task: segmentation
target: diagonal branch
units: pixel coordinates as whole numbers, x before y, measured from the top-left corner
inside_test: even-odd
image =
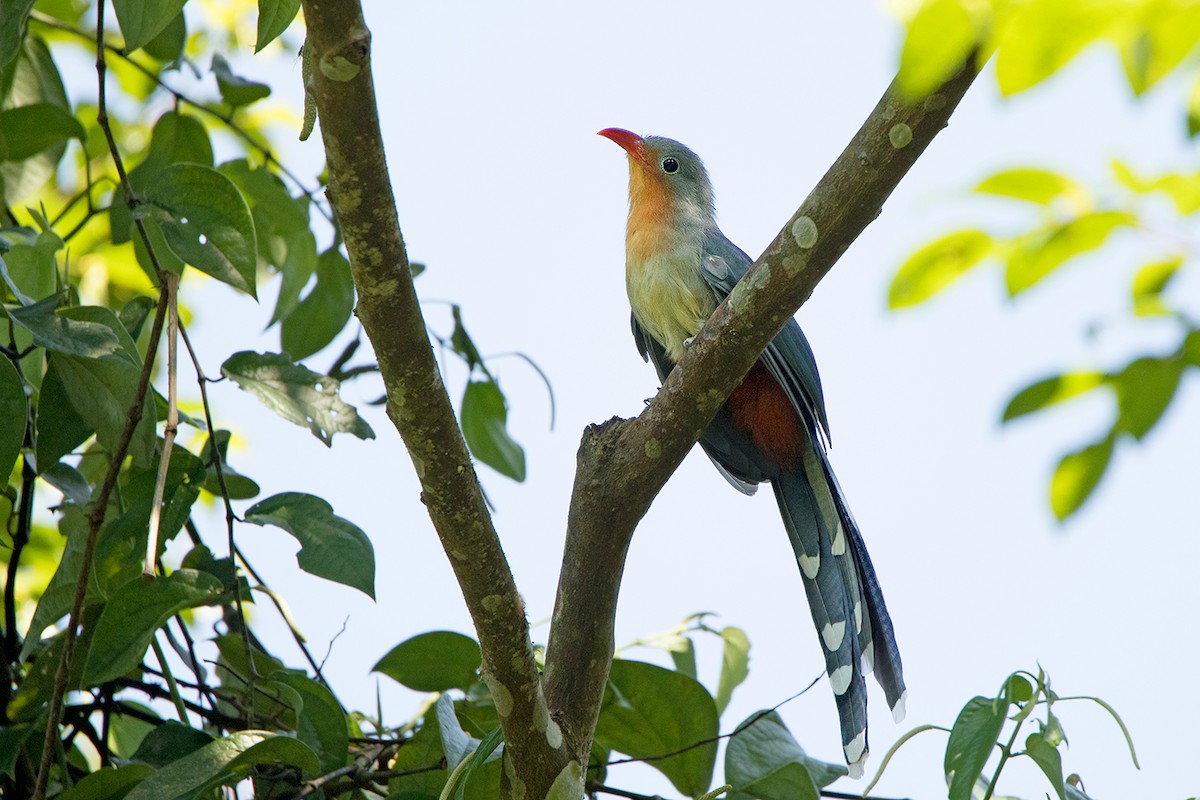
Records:
[[[772,339],[866,226],[877,217],[887,197],[942,128],[979,71],[975,58],[929,97],[913,101],[902,96],[894,81],[856,135],[726,301],[720,305],[645,411],[636,420],[615,420],[586,429],[577,457],[577,472],[569,515],[566,546],[546,658],[546,698],[573,754],[581,758],[589,751],[613,651],[613,625],[621,576],[632,532],[654,499],[724,401]]]
[[[508,756],[523,772],[515,777],[527,796],[541,798],[567,761],[560,739],[556,747],[532,650],[524,608],[492,522],[427,335],[400,229],[383,149],[370,62],[370,34],[363,19],[359,0],[304,0],[304,16],[309,30],[305,48],[314,66],[310,88],[315,98],[329,170],[329,196],[341,225],[358,294],[357,313],[374,348],[388,396],[387,413],[404,440],[422,487],[422,499],[452,566],[476,628],[484,658],[483,671],[500,711]]]

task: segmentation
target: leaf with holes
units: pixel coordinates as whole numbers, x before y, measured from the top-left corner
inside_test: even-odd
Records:
[[[617,659],[612,663],[608,687],[596,730],[596,741],[605,747],[639,759],[678,753],[668,758],[649,761],[649,765],[663,773],[679,791],[692,798],[706,792],[710,784],[717,751],[718,717],[715,702],[703,686],[688,676],[647,663]]]
[[[329,447],[335,433],[349,433],[361,439],[374,439],[374,432],[353,406],[346,403],[338,396],[339,383],[334,379],[314,372],[301,365],[294,364],[286,354],[258,353],[243,351],[232,355],[221,367],[222,374],[233,380],[243,389],[257,396],[267,407],[287,420],[307,428]]]
[[[246,513],[245,520],[256,525],[272,525],[290,532],[302,546],[296,557],[298,565],[311,574],[355,588],[374,598],[375,563],[372,545],[365,533],[351,522],[334,514],[331,506],[322,498],[302,493],[290,492],[275,495],[252,506]]]
[[[139,211],[159,221],[165,241],[172,252],[185,262],[252,296],[256,296],[255,283],[257,264],[255,230],[249,209],[241,193],[229,179],[216,170],[199,164],[183,163],[165,167],[143,194],[144,205]]]

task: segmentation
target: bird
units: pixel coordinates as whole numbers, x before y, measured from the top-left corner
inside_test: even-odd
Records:
[[[868,754],[866,675],[873,671],[897,722],[903,718],[906,698],[901,659],[883,594],[860,532],[834,474],[826,450],[829,428],[821,383],[811,346],[793,317],[775,336],[699,438],[699,444],[726,480],[741,492],[752,495],[763,481],[771,484],[801,575],[838,712],[843,750],[850,777],[860,777]],[[626,234],[626,288],[632,311],[631,324],[638,351],[664,381],[714,310],[748,271],[753,260],[722,233],[716,222],[712,185],[700,157],[680,142],[659,136],[641,136],[621,128],[607,128],[597,133],[625,149],[629,167],[629,211]]]

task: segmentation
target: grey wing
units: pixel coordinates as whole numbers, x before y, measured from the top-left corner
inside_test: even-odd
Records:
[[[794,406],[812,429],[819,427],[827,442],[830,437],[820,378],[811,348],[798,324],[792,318],[763,352],[762,361],[772,375],[786,390]],[[701,262],[703,276],[720,302],[727,296],[753,263],[749,256],[715,229],[706,239],[704,256]]]

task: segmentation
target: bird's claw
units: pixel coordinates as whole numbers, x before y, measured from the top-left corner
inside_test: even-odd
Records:
[[[696,337],[692,336],[693,337],[688,337],[684,339],[683,344],[684,349],[690,348]]]

